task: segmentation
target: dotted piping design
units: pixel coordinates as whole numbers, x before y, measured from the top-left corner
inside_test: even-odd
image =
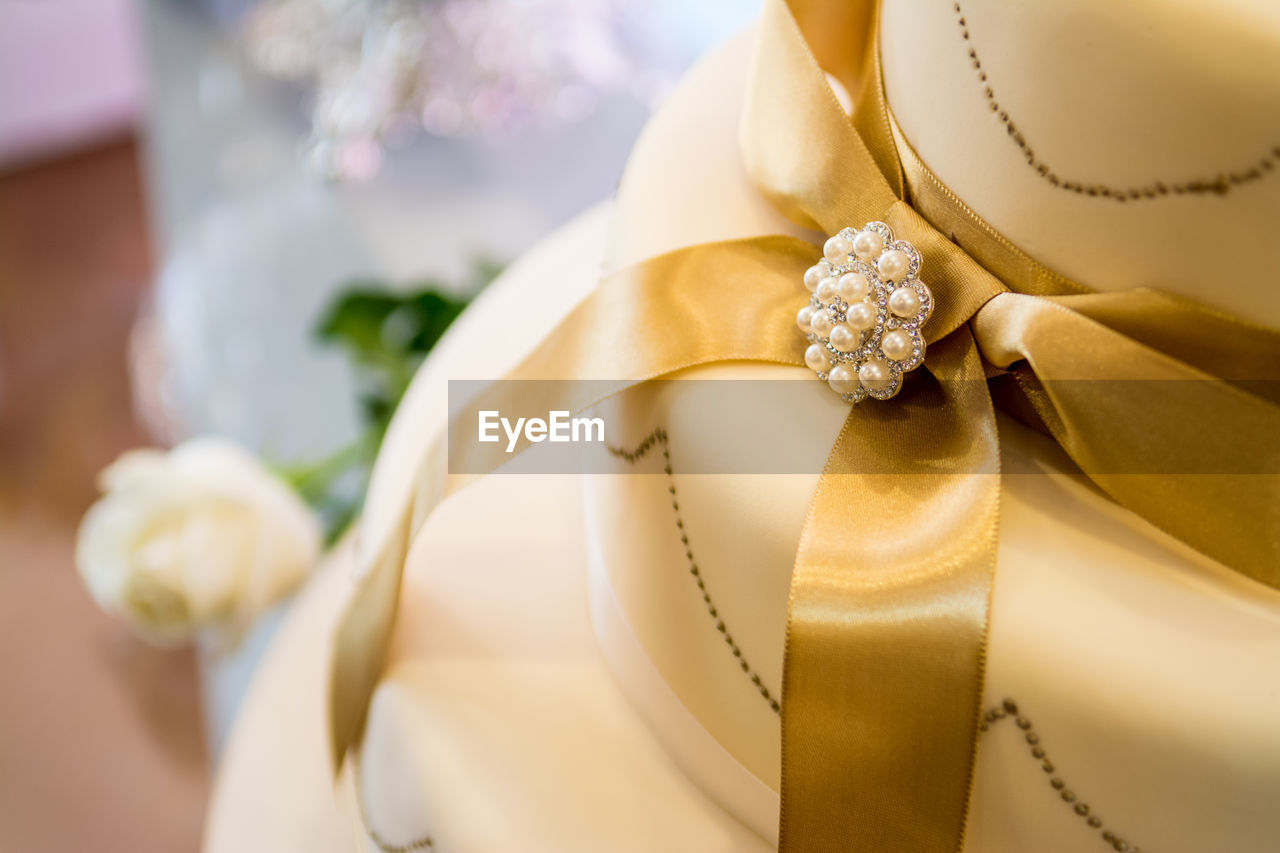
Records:
[[[357,768],[356,791],[357,804],[361,821],[368,837],[382,853],[414,853],[414,851],[434,851],[434,840],[429,836],[424,836],[404,844],[393,844],[385,839],[373,828],[368,815],[363,795],[363,786],[359,778],[359,773]]]
[[[968,55],[991,111],[997,115],[1012,140],[1021,150],[1029,167],[1054,187],[1077,194],[1109,199],[1118,202],[1152,200],[1173,195],[1226,195],[1232,188],[1261,179],[1273,171],[1280,160],[1280,145],[1275,146],[1254,164],[1241,171],[1221,172],[1208,180],[1203,178],[1175,183],[1158,182],[1127,188],[1117,188],[1099,184],[1063,179],[1046,163],[1039,159],[1006,110],[1000,106],[973,44],[960,3],[956,2],[953,6],[963,41],[970,42]]]
[[[656,446],[661,448],[675,522],[689,567],[689,572],[695,583],[709,615],[740,668],[775,714],[780,714],[780,703],[748,661],[729,630],[712,597],[694,555],[680,510],[670,457],[668,435],[665,429],[657,427],[631,451],[612,445],[606,445],[610,454],[634,466]]]
[[[1098,831],[1103,842],[1119,853],[1141,853],[1142,848],[1133,845],[1110,829],[1104,827],[1102,819],[1066,785],[1065,781],[1056,774],[1056,768],[1042,745],[1041,738],[1028,718],[1020,715],[1017,704],[1011,699],[1005,699],[1002,704],[985,712],[979,725],[979,733],[985,733],[1001,721],[1008,718],[1014,719],[1018,729],[1022,731],[1032,757],[1040,762],[1042,770],[1048,775],[1050,787],[1059,794],[1062,801],[1092,829]]]

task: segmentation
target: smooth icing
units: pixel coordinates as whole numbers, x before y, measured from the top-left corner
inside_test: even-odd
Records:
[[[1229,2],[1076,0],[1060,3],[1027,3],[1014,0],[962,0],[958,15],[951,0],[890,0],[884,4],[881,39],[887,97],[901,128],[926,164],[955,192],[1006,237],[1051,268],[1103,291],[1157,286],[1272,325],[1280,325],[1280,287],[1276,286],[1274,229],[1280,210],[1280,5],[1262,0],[1233,0]],[[1225,172],[1244,172],[1266,158],[1272,165],[1259,179],[1232,188],[1227,194],[1172,195],[1123,203],[1054,188],[1031,167],[984,95],[986,85],[1037,156],[1064,178],[1121,187],[1214,178]],[[974,49],[988,80],[980,82],[968,51]],[[961,16],[971,38],[962,38]]]

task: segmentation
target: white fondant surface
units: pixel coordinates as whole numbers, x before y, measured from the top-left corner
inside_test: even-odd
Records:
[[[420,534],[410,558],[400,645],[373,704],[360,760],[366,806],[372,824],[389,843],[402,844],[428,833],[440,851],[479,853],[507,850],[650,853],[658,850],[763,853],[772,847],[715,804],[678,769],[616,686],[597,648],[589,616],[580,484],[575,477],[495,476],[480,482],[441,507]],[[496,525],[505,535],[490,535]]]
[[[1102,291],[1146,286],[1172,290],[1234,314],[1253,314],[1270,325],[1280,325],[1274,229],[1280,210],[1280,5],[1262,0],[1205,3],[1186,0],[1023,2],[1016,0],[961,0],[969,40],[964,40],[953,3],[934,0],[886,0],[881,39],[888,100],[904,132],[929,168],[997,230],[1049,267]],[[1227,172],[1242,173],[1270,157],[1272,170],[1226,194],[1182,194],[1122,203],[1054,188],[1031,167],[983,93],[986,85],[1037,157],[1063,179],[1121,188],[1214,179]],[[968,50],[975,50],[988,80],[980,81]]]
[[[203,843],[204,853],[279,853],[283,851],[306,851],[310,853],[352,853],[356,846],[349,800],[338,801],[329,766],[326,706],[330,637],[349,592],[353,549],[350,536],[335,548],[297,598],[258,668],[231,729],[220,760],[206,822]]]

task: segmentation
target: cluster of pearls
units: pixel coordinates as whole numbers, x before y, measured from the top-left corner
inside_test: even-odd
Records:
[[[906,241],[896,241],[888,225],[874,221],[858,231],[847,228],[825,241],[823,259],[805,272],[804,282],[812,297],[797,313],[797,325],[811,343],[805,353],[805,364],[849,402],[857,402],[869,395],[884,400],[895,395],[901,387],[902,374],[923,362],[925,343],[919,331],[932,309],[931,291],[918,278],[921,261],[918,251]]]

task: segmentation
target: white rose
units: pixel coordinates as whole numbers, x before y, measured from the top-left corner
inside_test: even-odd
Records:
[[[295,588],[319,557],[322,537],[318,521],[289,487],[265,470],[251,454],[226,440],[199,437],[169,451],[137,450],[126,453],[99,475],[103,497],[89,509],[79,528],[76,557],[79,571],[95,600],[108,612],[121,616],[149,639],[167,643],[190,638],[199,628],[216,627],[234,637],[260,613]]]

